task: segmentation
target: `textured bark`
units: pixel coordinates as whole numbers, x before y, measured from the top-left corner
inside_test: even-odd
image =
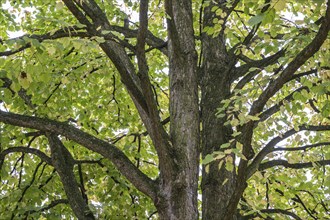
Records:
[[[171,156],[171,160],[167,162],[171,164],[171,170],[167,170],[161,174],[160,191],[159,204],[157,206],[160,218],[165,219],[191,220],[198,219],[197,195],[198,181],[199,151],[199,117],[198,102],[197,65],[197,55],[195,50],[194,35],[192,24],[192,17],[191,2],[186,0],[173,1],[169,0],[165,2],[166,4],[166,11],[170,18],[167,18],[169,43],[168,45],[169,57],[170,91],[170,132],[172,147],[170,152]]]
[[[84,199],[77,183],[75,177],[73,170],[74,164],[74,160],[72,156],[68,150],[64,146],[57,136],[56,134],[48,133],[47,135],[49,142],[51,153],[51,157],[53,165],[60,177],[62,183],[70,205],[73,211],[79,220],[91,220],[95,219],[92,212],[88,206],[88,205]]]
[[[121,77],[121,80],[126,87],[128,92],[132,99],[147,130],[149,135],[152,140],[159,157],[159,166],[161,174],[171,169],[169,161],[170,157],[169,156],[169,138],[161,123],[159,113],[153,96],[148,74],[147,65],[144,52],[144,44],[146,43],[148,34],[146,30],[146,26],[140,26],[137,37],[138,41],[137,53],[139,70],[139,77],[134,66],[125,50],[125,47],[117,43],[113,35],[109,34],[110,39],[99,45],[113,63],[117,69]],[[91,0],[86,0],[80,1],[64,0],[64,2],[72,13],[81,23],[86,25],[88,33],[95,36],[100,35],[103,30],[109,30],[113,29],[108,20],[105,14],[95,1]],[[140,9],[142,22],[147,19],[147,2],[144,0],[143,5]],[[92,24],[87,17],[87,16],[93,21]],[[82,12],[83,10],[87,15],[86,17]],[[103,27],[100,29],[97,27]]]
[[[214,50],[210,50],[215,44],[220,43],[210,38],[208,42],[206,39],[203,48],[205,52],[204,55],[205,62],[203,68],[203,73],[201,89],[202,93],[202,158],[215,151],[219,151],[222,144],[226,143],[230,140],[232,131],[230,127],[224,125],[224,119],[220,119],[216,117],[217,110],[221,105],[221,101],[228,98],[230,90],[228,79],[226,79],[227,66],[221,54],[214,53]],[[227,206],[234,189],[235,183],[235,174],[226,170],[223,165],[219,171],[219,161],[215,161],[208,165],[210,170],[206,172],[205,166],[203,167],[202,180],[202,194],[203,200],[202,204],[203,212],[203,219],[221,219],[225,214]],[[227,182],[223,184],[226,180]]]
[[[36,117],[19,115],[14,113],[4,112],[0,110],[0,121],[9,124],[22,127],[26,127],[39,130],[40,131],[53,133],[62,135],[91,150],[98,153],[112,161],[113,163],[122,174],[142,192],[149,196],[151,199],[155,200],[156,196],[156,191],[155,182],[149,178],[143,173],[129,160],[125,154],[113,145],[110,144],[93,136],[65,123],[58,122],[48,119],[44,119]]]
[[[230,92],[231,75],[234,68],[231,68],[231,61],[225,47],[225,40],[222,31],[217,37],[213,37],[206,34],[202,35],[203,54],[202,55],[203,61],[201,77],[201,85],[202,133],[202,155],[203,159],[207,155],[220,150],[220,146],[225,143],[228,143],[231,138],[232,130],[229,126],[224,125],[225,119],[216,117],[217,110],[221,105],[222,100],[229,98]],[[208,165],[208,172],[203,165],[202,178],[202,208],[203,212],[202,219],[224,219],[227,211],[228,204],[235,188],[236,180],[236,176],[234,172],[227,171],[224,165],[219,169],[219,161],[214,161]],[[212,21],[215,16],[211,11],[212,4],[204,10],[204,15],[203,26],[212,26]],[[234,163],[234,154],[227,157],[231,157]]]

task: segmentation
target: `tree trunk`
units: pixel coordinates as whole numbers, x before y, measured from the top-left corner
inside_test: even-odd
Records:
[[[158,210],[160,219],[169,220],[193,220],[198,219],[198,205],[197,201],[199,158],[199,123],[198,89],[197,64],[197,54],[195,48],[195,43],[193,27],[192,8],[190,1],[182,0],[166,0],[166,11],[169,17],[167,20],[168,30],[168,45],[170,88],[170,137],[172,145],[169,151],[169,161],[171,169],[163,171],[160,178],[160,192],[156,206]]]
[[[204,158],[207,154],[211,154],[215,151],[221,151],[220,146],[230,141],[232,130],[228,127],[224,126],[224,119],[220,119],[216,117],[217,109],[221,105],[221,101],[227,97],[228,97],[229,89],[228,81],[226,81],[225,77],[218,77],[222,70],[216,68],[212,70],[211,64],[206,68],[204,68],[205,74],[203,78],[202,93],[202,157]],[[235,173],[225,169],[225,160],[230,158],[233,164],[235,156],[231,155],[223,159],[221,169],[219,166],[219,161],[214,161],[208,165],[208,170],[204,165],[202,173],[202,193],[203,201],[202,205],[203,215],[203,219],[222,219],[225,215],[228,203],[233,193],[235,182]]]
[[[217,151],[224,150],[219,148],[223,143],[228,143],[231,138],[232,130],[230,126],[224,126],[226,118],[216,118],[217,109],[222,105],[221,101],[228,98],[230,94],[230,61],[225,46],[223,32],[216,37],[210,36],[206,34],[202,34],[203,60],[201,78],[201,85],[202,127],[202,157]],[[203,201],[202,202],[202,218],[206,220],[213,220],[224,219],[226,215],[228,205],[235,188],[235,183],[236,173],[226,170],[225,165],[227,159],[234,165],[235,159],[233,153],[222,159],[222,165],[220,168],[220,160],[214,161],[203,167],[202,174],[202,185],[201,185]],[[205,9],[203,26],[213,26],[212,22],[214,15],[210,9],[212,5]]]

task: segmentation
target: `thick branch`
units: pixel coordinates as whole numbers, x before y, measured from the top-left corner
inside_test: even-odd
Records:
[[[52,33],[48,33],[40,35],[32,34],[34,35],[25,35],[7,40],[8,41],[12,41],[28,39],[34,39],[40,42],[42,42],[46,40],[52,40],[67,37],[91,37],[84,31],[80,31],[84,29],[85,28],[79,28],[75,26],[71,26],[73,27],[67,27],[63,29],[57,30],[56,32]],[[22,51],[26,49],[31,47],[31,43],[27,42],[25,45],[19,48],[14,50],[10,50],[2,52],[0,52],[0,57],[3,56],[9,56]]]
[[[281,106],[282,106],[287,102],[289,102],[293,100],[293,97],[294,93],[299,92],[303,90],[305,90],[309,91],[309,89],[307,86],[303,86],[295,90],[283,99],[276,104],[266,110],[259,115],[260,121],[259,119],[258,123],[264,121],[274,114],[279,111]],[[316,74],[317,72],[316,68],[308,71],[293,75],[290,81],[300,79],[301,77],[308,76],[312,74]],[[257,123],[254,125],[257,126]],[[317,111],[316,111],[316,112],[320,113]],[[314,110],[316,110],[315,108]],[[310,102],[311,104],[311,101]]]
[[[262,163],[259,165],[259,169],[260,171],[271,168],[272,167],[278,166],[282,166],[286,168],[298,169],[309,168],[316,166],[321,166],[330,165],[330,160],[323,160],[311,162],[301,163],[289,163],[288,161],[279,159],[280,160],[274,160]]]
[[[274,138],[260,151],[252,162],[249,166],[247,171],[248,175],[248,178],[252,176],[255,171],[258,170],[259,165],[266,156],[268,154],[274,151],[275,146],[281,141],[299,132],[300,131],[306,130],[313,131],[323,131],[330,130],[330,125],[311,126],[305,125],[301,125],[300,127],[299,125],[299,130],[292,129],[286,132],[280,136],[278,136]]]
[[[160,125],[158,113],[155,117],[149,115],[149,109],[154,109],[150,104],[151,95],[147,96],[142,91],[142,87],[147,85],[142,85],[140,78],[137,76],[135,68],[132,62],[126,52],[124,47],[112,40],[108,40],[105,42],[100,44],[100,46],[114,64],[121,76],[121,80],[126,87],[135,105],[138,110],[142,120],[146,127],[154,144],[158,154],[166,155],[167,153],[161,152],[167,149],[169,142],[165,129]],[[86,22],[86,17],[82,18],[80,9],[84,11],[89,18],[93,21],[93,24],[87,24],[87,29],[90,34],[95,35],[101,34],[104,30],[111,30],[111,26],[106,16],[99,6],[92,0],[75,1],[63,0],[73,14],[81,23]],[[144,38],[148,35],[145,31],[143,38]],[[112,33],[108,34],[112,37]],[[155,130],[155,124],[157,127]]]
[[[71,154],[65,147],[55,133],[46,133],[49,143],[51,151],[51,158],[53,165],[60,177],[62,183],[70,205],[73,211],[78,218],[79,219],[84,220],[95,219],[94,215],[89,208],[88,205],[83,198],[81,193],[73,171],[74,164],[74,160]]]
[[[282,72],[279,77],[272,82],[270,82],[268,86],[254,103],[253,103],[249,113],[249,115],[256,115],[262,111],[264,107],[267,102],[278,90],[282,88],[284,84],[290,80],[295,72],[312,56],[318,51],[326,39],[330,28],[330,23],[328,22],[330,19],[330,1],[328,1],[325,19],[322,24],[318,32],[312,42],[307,45],[287,66]],[[228,210],[234,210],[237,206],[239,200],[246,186],[246,180],[257,170],[259,165],[261,161],[264,157],[263,153],[269,150],[269,148],[273,147],[265,147],[254,160],[250,166],[248,166],[248,161],[245,160],[241,160],[238,167],[238,177],[239,181],[237,183],[238,187],[233,196],[232,197]],[[254,122],[250,121],[251,122],[246,123],[242,129],[242,136],[241,140],[243,144],[244,143],[242,152],[244,156],[248,159],[254,158],[254,152],[252,146],[251,147],[253,132]],[[231,217],[233,213],[229,213]],[[277,138],[281,139],[280,137]]]
[[[283,71],[278,78],[271,82],[265,90],[253,104],[250,111],[250,115],[255,115],[260,112],[261,112],[266,103],[278,90],[282,88],[283,85],[291,79],[293,75],[296,71],[300,67],[312,56],[318,51],[324,42],[327,38],[328,33],[330,29],[330,22],[328,22],[330,19],[330,0],[327,3],[327,8],[325,16],[325,19],[322,24],[318,32],[313,40],[299,53],[297,55],[287,66]]]
[[[162,126],[157,105],[152,85],[150,81],[149,72],[145,51],[145,46],[148,28],[148,0],[141,0],[140,3],[140,16],[139,14],[140,25],[137,38],[137,43],[136,47],[138,66],[139,71],[138,74],[142,86],[141,88],[147,104],[148,110],[148,116],[151,122],[148,130],[153,141],[156,147],[158,155],[166,160],[167,160],[166,156],[168,152],[168,147],[169,139],[167,134]],[[165,169],[162,159],[160,159],[160,168]]]
[[[254,67],[261,69],[262,69],[277,62],[279,58],[283,56],[285,54],[285,50],[283,49],[281,50],[280,50],[276,53],[268,57],[266,57],[260,60],[247,60],[246,59],[247,63],[235,69],[235,70],[232,76],[232,81],[233,81],[242,76],[251,68]]]
[[[143,86],[141,88],[144,96],[147,103],[149,117],[160,125],[160,121],[156,102],[154,96],[153,92],[152,87],[148,73],[148,66],[145,51],[145,46],[148,27],[148,0],[141,0],[140,5],[139,22],[140,24],[137,39],[136,51],[137,55],[138,67],[139,70],[138,75]]]
[[[322,146],[330,145],[330,142],[322,142],[320,143],[313,144],[307,145],[306,145],[299,147],[288,148],[282,147],[278,147],[273,149],[272,152],[279,151],[307,151],[305,150],[309,149]]]
[[[153,48],[159,49],[163,54],[167,56],[168,53],[167,48],[167,42],[157,37],[147,30],[146,43]],[[137,38],[138,32],[138,30],[133,30],[128,28],[112,25],[111,28],[111,30],[115,31],[122,34],[127,38]]]
[[[85,27],[88,27],[92,25],[91,23],[86,17],[83,12],[79,10],[79,8],[75,5],[74,1],[68,0],[63,0],[63,1],[66,6],[71,12],[78,20],[81,23],[85,25],[87,26]]]
[[[155,186],[154,182],[150,179],[138,169],[135,166],[127,157],[124,153],[113,145],[110,144],[93,136],[67,124],[58,122],[52,120],[35,117],[19,115],[17,114],[0,111],[0,121],[9,124],[22,127],[26,127],[35,129],[46,132],[51,132],[62,135],[74,141],[91,150],[100,154],[106,158],[112,161],[119,171],[138,189],[153,199],[157,198],[156,197]]]

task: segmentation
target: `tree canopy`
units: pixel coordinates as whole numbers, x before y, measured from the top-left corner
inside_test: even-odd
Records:
[[[1,3],[0,20],[0,205],[1,219],[203,219],[327,219],[330,215],[330,36],[330,1],[318,0],[191,0],[138,1],[68,0],[57,1],[43,0],[13,0]]]

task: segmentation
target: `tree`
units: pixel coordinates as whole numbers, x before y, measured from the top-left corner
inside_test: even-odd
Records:
[[[0,209],[4,219],[66,219],[76,217],[80,219],[199,219],[325,219],[330,213],[330,147],[329,54],[330,2],[318,0],[310,1],[269,0],[261,1],[244,0],[208,1],[167,0],[163,1],[130,1],[66,0],[60,1],[34,0],[30,1],[8,1],[1,10],[0,81],[1,104],[0,109],[1,147],[0,156],[1,178]],[[10,38],[10,32],[23,31],[24,36]]]

